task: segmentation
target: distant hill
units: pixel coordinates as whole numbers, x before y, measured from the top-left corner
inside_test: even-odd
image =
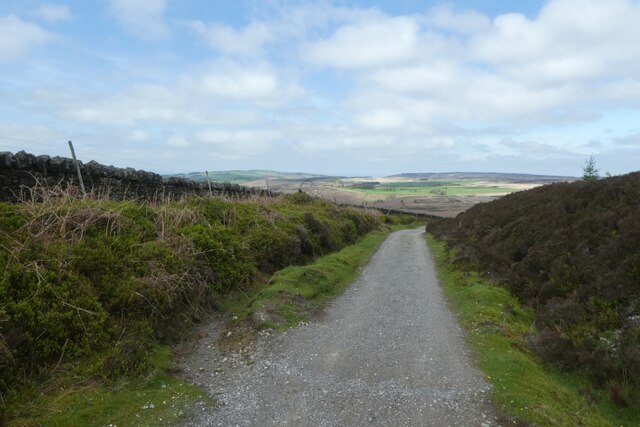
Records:
[[[402,173],[391,177],[400,177],[416,179],[480,179],[504,181],[519,182],[568,182],[575,181],[579,178],[566,176],[540,175],[531,174],[511,173],[474,172],[445,172],[441,173]]]
[[[479,271],[489,272],[535,311],[538,333],[530,339],[529,345],[542,359],[568,370],[581,371],[609,390],[616,401],[640,406],[640,172],[595,181],[551,184],[512,194],[488,203],[479,204],[451,219],[440,220],[429,225],[427,230],[456,248],[459,260],[470,263]]]
[[[425,179],[479,179],[514,182],[540,182],[544,183],[559,182],[570,182],[579,179],[575,177],[509,173],[473,172],[445,172],[443,173],[405,173],[389,176],[389,178]],[[318,174],[282,172],[269,170],[230,170],[228,171],[209,171],[209,177],[212,181],[236,183],[241,184],[266,179],[282,181],[296,181],[309,180],[316,181],[348,178],[344,176],[335,176]],[[162,176],[166,178],[175,177],[190,179],[201,183],[207,180],[205,172],[192,172],[190,173],[168,174]],[[368,176],[362,178],[373,178]]]
[[[228,171],[209,171],[209,179],[213,181],[224,182],[228,182],[240,184],[263,179],[284,180],[293,180],[297,181],[309,179],[322,179],[331,177],[323,175],[303,173],[294,173],[265,170],[232,170]],[[207,180],[205,172],[190,172],[192,173],[163,175],[164,178],[175,177],[190,179],[196,181],[203,182]]]

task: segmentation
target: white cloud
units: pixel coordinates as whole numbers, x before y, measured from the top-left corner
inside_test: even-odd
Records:
[[[232,66],[218,69],[214,69],[206,73],[199,78],[199,82],[203,91],[209,94],[219,97],[241,99],[256,99],[274,97],[278,88],[278,82],[276,76],[271,72],[265,70],[253,69],[244,69],[240,67]]]
[[[640,4],[629,0],[612,0],[605,2],[593,0],[551,0],[541,11],[537,18],[532,20],[518,14],[509,14],[496,17],[491,30],[475,34],[469,44],[474,59],[498,68],[512,75],[527,79],[534,83],[560,84],[570,81],[580,81],[614,77],[622,75],[636,75],[640,70],[640,44],[631,41],[640,39],[640,27],[636,24],[640,19]]]
[[[41,91],[35,101],[45,103],[54,109],[56,113],[80,123],[121,127],[135,127],[130,136],[139,138],[144,136],[138,127],[155,123],[189,124],[199,122],[198,112],[186,108],[186,99],[189,94],[183,91],[175,91],[174,88],[157,85],[146,84],[133,86],[124,91],[101,97],[94,94],[90,102],[86,100],[86,94],[60,94],[50,91]]]
[[[522,141],[511,138],[504,138],[498,142],[497,153],[504,155],[512,155],[534,160],[554,158],[561,156],[569,156],[571,153],[563,149],[554,145],[533,140]]]
[[[356,118],[356,122],[368,129],[375,130],[390,130],[402,128],[405,124],[405,117],[399,111],[393,110],[386,110],[382,109],[365,113]]]
[[[298,96],[298,88],[295,81],[281,79],[267,64],[250,66],[227,61],[208,65],[191,73],[173,77],[171,81],[161,84],[138,84],[107,94],[88,94],[81,91],[70,91],[62,92],[54,89],[38,90],[30,96],[29,102],[38,108],[46,108],[47,112],[61,118],[79,123],[100,126],[108,126],[126,129],[125,134],[129,141],[142,142],[151,140],[148,125],[158,129],[190,128],[196,130],[204,126],[235,126],[246,128],[260,124],[265,113],[274,114],[291,99]]]
[[[137,37],[149,40],[159,40],[167,37],[169,33],[169,29],[164,20],[164,13],[166,5],[166,0],[110,0],[110,8],[112,13],[116,18],[120,25],[127,31]]]
[[[528,128],[549,124],[593,119],[595,112],[607,106],[640,105],[640,44],[629,41],[640,40],[640,4],[629,0],[598,1],[594,0],[552,0],[543,7],[538,16],[531,18],[515,13],[499,15],[493,19],[473,11],[456,11],[448,7],[438,7],[421,16],[353,15],[328,36],[309,44],[306,58],[315,63],[347,73],[356,84],[349,90],[347,105],[357,124],[367,127],[428,129],[439,123],[473,123],[488,127]]]
[[[355,69],[368,68],[405,62],[414,58],[419,45],[419,27],[415,20],[405,17],[392,17],[382,16],[374,20],[370,19],[348,24],[341,27],[328,39],[322,40],[305,47],[305,54],[309,60],[317,64],[336,68]]]
[[[173,135],[169,137],[168,137],[166,141],[166,145],[170,147],[177,147],[177,148],[190,146],[190,144],[184,136]]]
[[[637,150],[635,151],[640,151],[640,133],[636,134],[632,134],[619,137],[613,139],[613,144],[618,147],[632,148]]]
[[[433,62],[429,64],[412,65],[403,67],[391,67],[373,71],[369,78],[374,82],[382,87],[395,91],[409,95],[421,96],[425,94],[433,95],[437,94],[441,97],[447,97],[452,89],[461,84],[461,71],[459,67],[452,62],[446,61],[441,62]]]
[[[53,39],[53,35],[36,24],[25,21],[14,15],[9,15],[0,17],[0,62],[14,60],[26,54],[36,47],[44,45]]]
[[[245,28],[241,30],[237,30],[229,26],[222,24],[214,24],[208,25],[201,21],[192,21],[187,24],[193,30],[212,48],[226,54],[235,55],[254,55],[260,53],[264,45],[275,40],[276,36],[273,30],[269,25],[259,22],[252,22]]]
[[[69,20],[71,17],[71,13],[70,9],[67,5],[53,4],[41,4],[36,10],[36,15],[42,19],[48,22],[56,22]]]
[[[275,140],[282,135],[276,131],[252,130],[206,130],[197,133],[196,136],[199,140],[214,144],[220,144],[224,145],[231,144],[263,144]]]
[[[428,146],[434,148],[450,148],[456,146],[456,141],[454,137],[450,135],[437,135],[429,138],[429,142]],[[424,147],[419,147],[422,148]]]
[[[137,129],[134,130],[129,133],[128,138],[128,139],[133,142],[142,142],[147,141],[151,138],[150,137],[149,133],[143,130]]]
[[[487,16],[471,10],[460,12],[454,12],[449,6],[440,6],[432,9],[427,13],[425,21],[427,25],[439,29],[465,35],[472,35],[487,30],[491,25],[491,21]]]
[[[223,128],[219,129],[206,129],[196,132],[195,139],[214,150],[213,154],[219,158],[227,160],[233,160],[246,159],[258,156],[263,156],[265,152],[273,150],[274,145],[281,145],[281,141],[283,137],[282,133],[277,130],[263,129],[258,128],[250,129],[234,129]]]

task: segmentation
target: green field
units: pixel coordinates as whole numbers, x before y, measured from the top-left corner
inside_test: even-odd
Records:
[[[282,190],[297,190],[304,181],[310,180],[325,187],[343,191],[360,193],[370,196],[381,196],[385,197],[402,196],[427,196],[431,195],[452,196],[495,194],[506,194],[515,191],[511,188],[501,187],[498,182],[491,186],[485,181],[474,179],[445,179],[405,180],[390,182],[353,181],[349,183],[343,182],[338,177],[334,177],[302,173],[290,173],[265,170],[234,170],[230,171],[209,171],[209,180],[216,182],[227,182],[235,184],[242,184],[267,179],[274,186],[280,186]],[[184,178],[200,182],[206,182],[207,178],[205,172],[194,172],[192,173],[168,175],[164,177],[173,177]]]
[[[507,194],[513,192],[515,189],[498,186],[486,186],[486,184],[482,184],[477,180],[435,180],[431,181],[405,182],[394,182],[381,184],[377,185],[373,188],[358,188],[358,184],[351,187],[345,187],[344,190],[363,193],[368,195],[383,196],[387,197],[392,196],[427,196],[431,195],[454,196],[493,194]]]

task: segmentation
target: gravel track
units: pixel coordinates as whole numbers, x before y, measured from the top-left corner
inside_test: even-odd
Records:
[[[185,365],[187,376],[215,396],[218,404],[214,412],[204,406],[194,409],[196,416],[187,426],[492,426],[498,424],[488,401],[489,385],[474,366],[465,347],[463,333],[449,309],[436,277],[432,260],[421,229],[401,231],[391,234],[372,258],[359,279],[327,307],[325,314],[318,320],[285,333],[271,336],[265,333],[257,341],[248,359],[238,354],[220,355],[213,344],[215,337],[203,340]]]

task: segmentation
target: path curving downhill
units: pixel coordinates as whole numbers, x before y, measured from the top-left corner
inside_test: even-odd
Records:
[[[187,363],[198,371],[196,380],[214,395],[218,403],[215,412],[204,410],[188,425],[207,426],[497,426],[488,401],[489,385],[473,365],[465,347],[463,333],[449,309],[438,282],[422,229],[401,231],[391,234],[374,255],[358,280],[330,305],[320,320],[279,335],[259,340],[250,364],[241,363],[240,358],[226,358],[222,369]],[[206,346],[197,350],[201,358]]]

